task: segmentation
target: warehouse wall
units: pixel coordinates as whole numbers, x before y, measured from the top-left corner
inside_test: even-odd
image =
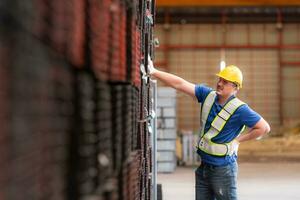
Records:
[[[160,68],[176,74],[194,83],[205,83],[214,89],[217,79],[215,75],[219,70],[219,63],[221,59],[221,51],[219,47],[224,44],[230,48],[224,49],[226,64],[233,64],[239,66],[243,72],[244,76],[244,84],[238,95],[242,99],[269,121],[272,127],[272,133],[276,134],[277,129],[280,125],[280,117],[283,117],[283,123],[300,118],[300,111],[299,106],[300,94],[298,76],[299,78],[299,63],[292,63],[290,67],[286,62],[295,61],[300,61],[299,56],[300,50],[292,48],[284,49],[280,53],[277,45],[279,45],[279,30],[275,24],[226,24],[226,26],[219,24],[175,24],[171,25],[160,25],[156,27],[155,36],[159,39],[161,48],[156,51],[156,57],[155,61]],[[179,129],[199,130],[199,104],[184,95],[179,95],[177,112]],[[283,34],[282,45],[294,45],[300,43],[300,28],[299,24],[284,24],[282,31]],[[280,80],[282,80],[283,101],[282,108],[282,116],[280,116]]]

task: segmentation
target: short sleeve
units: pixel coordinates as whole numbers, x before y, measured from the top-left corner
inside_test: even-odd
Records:
[[[240,119],[243,126],[244,125],[250,128],[252,128],[261,118],[261,116],[253,110],[246,104],[239,108],[240,112],[239,110],[240,115]]]
[[[208,87],[203,84],[198,84],[200,85],[196,85],[195,88],[195,95],[199,103],[203,103],[203,102],[208,94],[212,91],[212,90],[213,89]]]

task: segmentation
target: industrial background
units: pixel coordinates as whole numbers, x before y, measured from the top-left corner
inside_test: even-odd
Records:
[[[204,83],[214,88],[221,61],[239,66],[244,74],[244,86],[238,96],[263,116],[271,125],[272,132],[260,141],[252,141],[240,146],[240,161],[251,162],[243,176],[254,181],[250,187],[261,185],[252,176],[250,169],[273,175],[281,172],[277,165],[281,166],[287,171],[296,172],[300,164],[300,2],[296,0],[251,1],[231,0],[200,1],[192,0],[70,0],[66,1],[52,0],[2,0],[0,6],[0,200],[43,200],[138,200],[162,199],[168,200],[193,199],[193,172],[190,166],[197,166],[199,159],[194,152],[193,145],[200,130],[199,105],[193,100],[164,86],[159,81],[157,92],[147,73],[147,55],[151,56],[157,68],[177,75],[194,83]],[[281,184],[290,183],[295,187],[285,188],[292,195],[286,196],[275,187],[260,193],[262,199],[298,199],[300,195],[294,188],[299,186],[299,175],[295,174],[289,179],[284,179],[285,174],[280,175]],[[250,194],[245,183],[241,199],[259,199],[255,192]],[[167,172],[158,175],[158,182],[163,183],[163,196],[160,186],[156,192],[156,164],[158,172]],[[266,167],[255,163],[268,163]],[[265,193],[275,194],[272,198]],[[188,166],[177,168],[178,164]],[[155,123],[153,118],[157,119],[157,129]]]

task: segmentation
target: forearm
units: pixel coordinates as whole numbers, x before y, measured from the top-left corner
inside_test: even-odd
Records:
[[[270,132],[270,126],[262,117],[255,125],[253,128],[248,131],[248,133],[240,135],[238,138],[235,139],[239,142],[242,142],[255,139],[262,136],[267,133]]]
[[[176,89],[178,89],[178,88],[185,80],[175,75],[165,72],[158,70],[154,70],[156,71],[152,74],[150,75],[158,79],[167,85]]]
[[[261,136],[266,133],[266,132],[261,129],[250,129],[250,131],[245,134],[240,135],[237,139],[237,141],[241,143],[242,142],[243,142],[255,139]]]

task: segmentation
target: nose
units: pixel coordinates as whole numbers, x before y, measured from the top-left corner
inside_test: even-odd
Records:
[[[218,86],[221,86],[223,83],[221,79],[219,79],[217,83]]]

